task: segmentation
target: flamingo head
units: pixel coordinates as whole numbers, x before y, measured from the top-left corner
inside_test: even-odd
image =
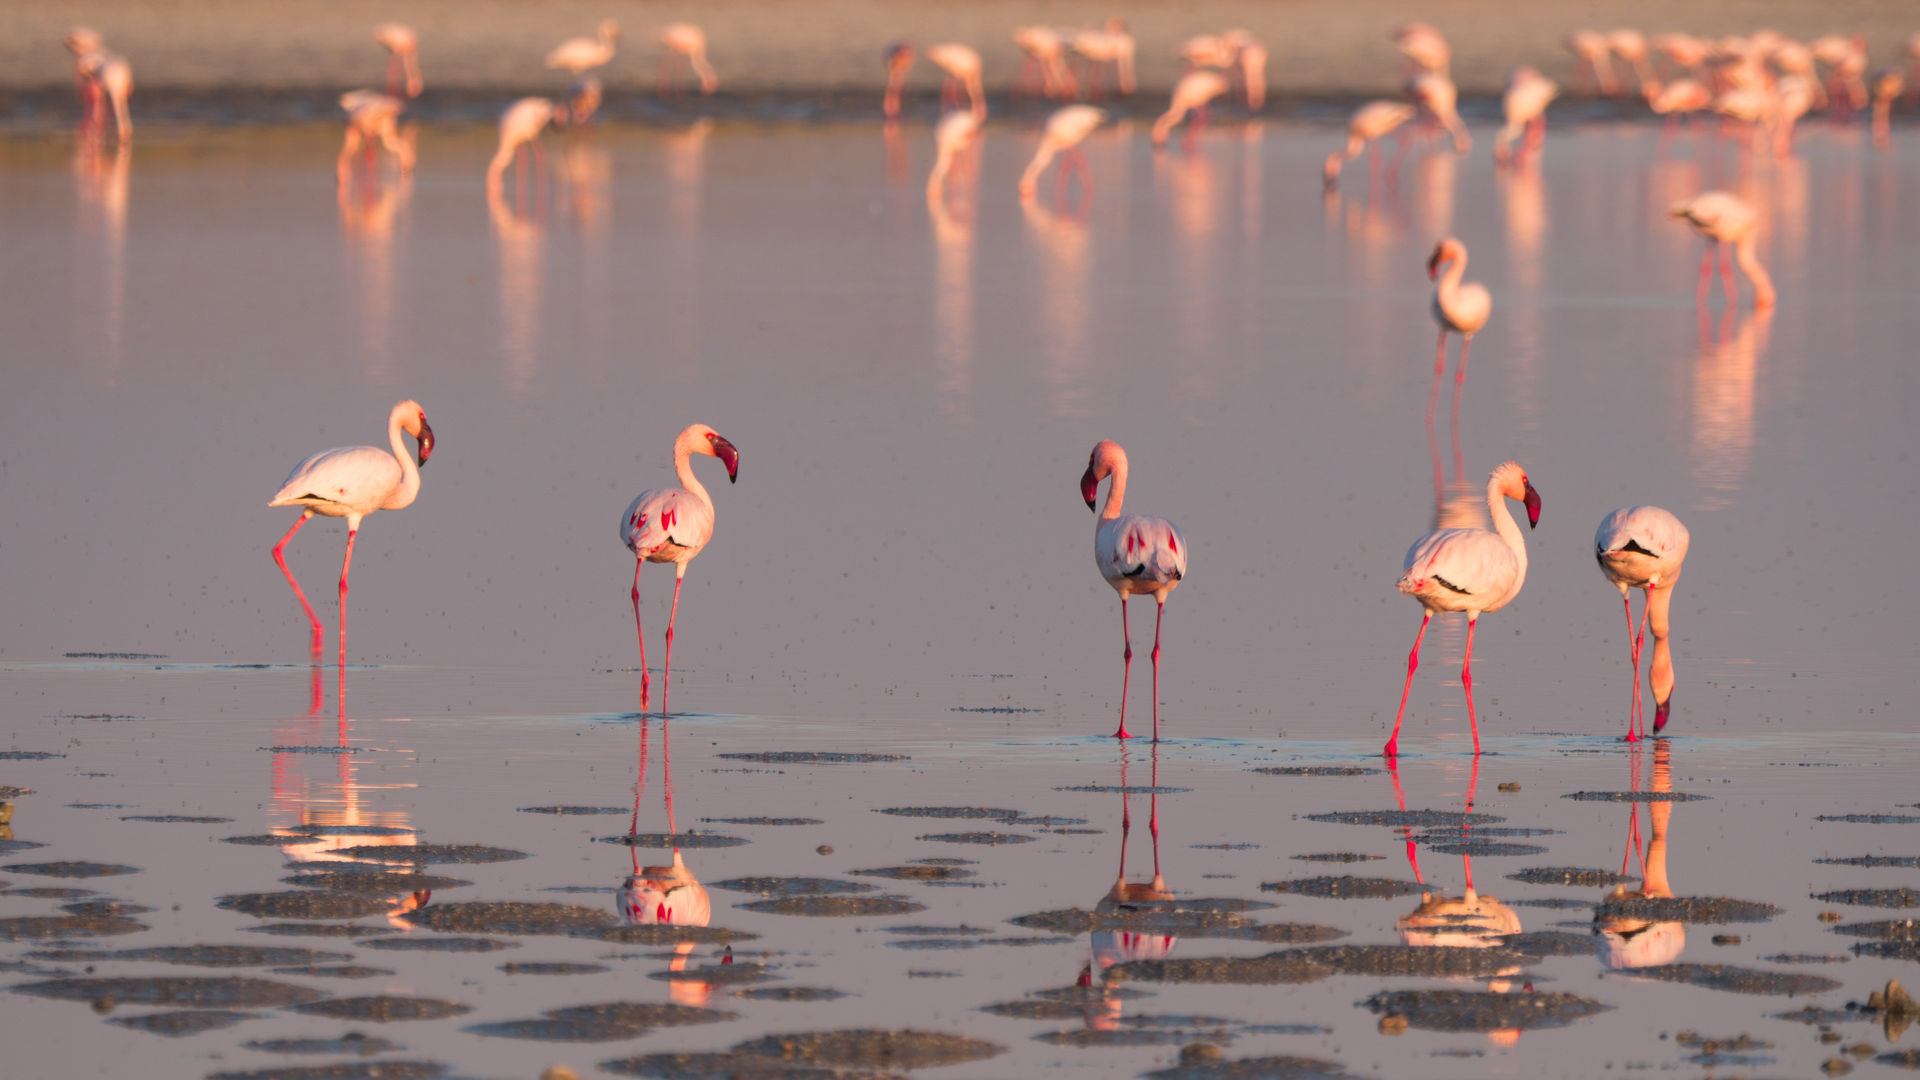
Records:
[[[417,445],[417,465],[424,466],[432,454],[435,444],[435,436],[425,417],[424,411],[418,403],[410,399],[396,405],[393,412],[402,429],[415,438]]]
[[[911,67],[915,58],[914,45],[909,41],[903,40],[888,44],[884,54],[888,70],[902,72]]]
[[[1530,529],[1537,527],[1541,509],[1541,500],[1538,493],[1528,481],[1523,476],[1523,482],[1525,489],[1523,501],[1528,515]]]
[[[620,35],[620,28],[618,22],[612,19],[606,19],[597,27],[600,38],[609,41],[617,41]]]
[[[1113,473],[1116,461],[1124,462],[1125,454],[1118,444],[1110,440],[1101,440],[1091,451],[1087,468],[1080,480],[1081,494],[1090,511],[1095,509],[1098,483]]]
[[[739,454],[736,447],[727,439],[708,428],[703,432],[708,444],[705,452],[720,459],[726,467],[730,484],[737,481]]]
[[[1442,267],[1465,254],[1464,245],[1456,238],[1448,237],[1441,240],[1436,246],[1427,264],[1427,270],[1430,280],[1436,279]]]
[[[1523,468],[1515,462],[1508,461],[1496,468],[1491,476],[1490,491],[1497,490],[1501,496],[1522,501],[1526,509],[1530,529],[1537,526],[1541,510],[1541,500]]]
[[[1341,151],[1334,151],[1329,154],[1323,165],[1323,185],[1328,190],[1332,190],[1337,186],[1340,174],[1344,166],[1345,156]]]

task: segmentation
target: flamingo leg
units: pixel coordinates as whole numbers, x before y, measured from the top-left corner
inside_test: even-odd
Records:
[[[1728,311],[1737,307],[1737,296],[1734,275],[1733,258],[1731,246],[1723,242],[1718,245],[1721,253],[1721,274]]]
[[[349,590],[349,573],[352,554],[357,533],[357,528],[350,528],[338,586],[339,620],[339,664],[343,680],[346,657],[345,636],[345,606]]]
[[[649,709],[649,698],[650,680],[645,656],[644,639],[639,606],[639,577],[643,560],[637,559],[631,594],[640,654],[640,671],[642,675],[641,700],[641,709],[643,714]]]
[[[1409,656],[1406,680],[1400,705],[1396,718],[1394,730],[1383,750],[1383,756],[1391,760],[1397,757],[1397,737],[1401,726],[1413,676],[1418,666],[1418,655],[1421,642],[1431,617],[1431,611],[1424,612],[1422,623]]]
[[[1445,351],[1447,331],[1443,326],[1439,332],[1437,341],[1435,371],[1436,379],[1442,374],[1444,369]]]
[[[1462,680],[1476,756],[1481,752],[1477,732],[1477,722],[1472,697],[1471,656],[1473,639],[1478,617],[1470,615],[1468,632],[1462,670]]]
[[[1130,630],[1128,626],[1126,609],[1127,597],[1124,593],[1121,597],[1121,608],[1123,627],[1123,640],[1125,644],[1123,674],[1123,686],[1120,707],[1120,718],[1119,727],[1114,737],[1120,739],[1131,738],[1125,727],[1125,715],[1132,654],[1130,642]]]
[[[676,578],[674,597],[670,609],[669,624],[665,636],[666,652],[663,670],[663,717],[669,710],[671,655],[674,637],[674,623],[677,616],[677,607],[681,589],[684,579],[684,562],[681,566],[681,576]]]
[[[1629,729],[1624,741],[1631,742],[1639,741],[1641,736],[1636,733],[1636,722],[1641,714],[1641,699],[1639,669],[1640,643],[1635,633],[1635,624],[1631,614],[1630,595],[1623,593],[1623,606],[1626,618],[1634,681],[1631,698]]]
[[[1696,295],[1696,303],[1698,307],[1705,308],[1709,302],[1711,275],[1717,243],[1710,243],[1702,257]]]
[[[273,548],[271,554],[288,581],[310,622],[311,630],[311,652],[317,658],[323,648],[323,629],[304,592],[284,560],[283,548],[312,516],[312,510],[306,510]]]
[[[1164,599],[1157,599],[1155,639],[1151,654],[1152,666],[1153,701],[1153,743],[1158,743],[1158,707],[1159,701],[1158,686],[1159,664],[1161,655],[1160,640],[1161,619],[1164,613]]]

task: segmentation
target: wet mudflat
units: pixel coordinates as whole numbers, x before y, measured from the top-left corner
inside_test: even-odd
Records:
[[[1810,130],[1794,159],[1751,166],[1690,144],[1661,159],[1641,127],[1555,128],[1541,172],[1495,178],[1484,158],[1415,157],[1398,189],[1317,193],[1324,131],[1223,128],[1160,160],[1117,131],[1089,144],[1097,194],[1083,214],[1010,199],[1032,132],[990,129],[973,195],[931,220],[921,195],[926,131],[722,126],[561,139],[545,209],[488,208],[479,191],[482,133],[429,129],[413,185],[334,201],[331,128],[147,133],[124,175],[42,142],[0,142],[11,204],[0,316],[15,332],[1,489],[0,549],[38,569],[8,576],[0,658],[0,986],[21,1069],[50,1076],[138,1056],[149,1075],[530,1076],[559,1061],[587,1075],[1362,1076],[1736,1066],[1808,1076],[1844,1048],[1862,1071],[1909,1060],[1913,1033],[1848,1005],[1919,969],[1912,725],[1915,586],[1900,539],[1915,498],[1911,281],[1920,276],[1911,135],[1876,157],[1856,133]],[[308,668],[298,610],[266,551],[289,521],[258,505],[309,449],[377,439],[381,409],[417,396],[441,438],[415,507],[372,517],[359,538],[349,670]],[[1429,634],[1396,769],[1378,759],[1418,613],[1390,589],[1402,551],[1437,511],[1508,456],[1524,461],[1546,500],[1526,592],[1475,641],[1483,756],[1473,765],[1456,675],[1464,628],[1443,621]],[[1121,658],[1072,481],[1102,435],[1134,454],[1133,501],[1178,520],[1200,551],[1167,612],[1161,747],[1111,742]],[[724,431],[744,453],[679,612],[672,722],[637,718],[628,557],[607,526],[634,490],[667,481],[671,433],[697,418]],[[1601,513],[1637,501],[1668,505],[1695,533],[1674,616],[1679,689],[1671,740],[1623,747],[1629,676],[1617,602],[1586,548]],[[1696,240],[1658,216],[1666,201],[1718,184],[1761,198],[1781,309],[1695,317]],[[1458,427],[1424,428],[1432,343],[1422,262],[1441,233],[1466,238],[1496,313],[1476,342]],[[320,524],[288,549],[330,630],[341,530]],[[650,635],[664,628],[665,573],[641,577]]]

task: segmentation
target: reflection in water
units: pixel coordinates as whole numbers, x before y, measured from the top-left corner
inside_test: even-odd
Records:
[[[1541,288],[1544,262],[1540,255],[1549,224],[1544,187],[1536,159],[1533,165],[1496,172],[1496,183],[1502,197],[1507,238],[1508,278],[1510,288],[1518,295],[1531,299],[1538,296]]]
[[[641,866],[638,845],[629,845],[632,871],[615,892],[616,910],[625,923],[637,926],[680,926],[705,927],[710,924],[712,911],[709,893],[685,864],[677,843],[673,848],[670,866]],[[677,838],[671,776],[670,725],[663,723],[661,734],[662,782],[667,830]],[[702,979],[671,979],[669,995],[678,1004],[696,1007],[707,1005],[713,986]],[[635,800],[629,835],[637,834],[641,801],[645,791],[650,722],[640,722],[638,773],[634,787]],[[668,970],[675,973],[686,972],[696,945],[689,940],[676,943]],[[729,965],[733,960],[729,946],[720,962]]]
[[[1118,995],[1104,993],[1111,988],[1104,975],[1107,969],[1122,962],[1163,959],[1170,955],[1179,939],[1173,934],[1151,930],[1097,929],[1090,933],[1091,960],[1081,973],[1076,984],[1082,988],[1101,987],[1103,1010],[1086,1014],[1089,1028],[1108,1031],[1117,1028],[1123,1004]],[[1128,882],[1126,867],[1127,844],[1131,828],[1130,799],[1127,776],[1130,753],[1127,742],[1120,742],[1119,785],[1122,796],[1122,816],[1119,864],[1114,882],[1095,906],[1096,913],[1115,913],[1140,905],[1173,900],[1174,894],[1162,875],[1158,848],[1157,789],[1158,745],[1150,749],[1149,831],[1152,843],[1152,879],[1146,883]]]
[[[1599,958],[1607,968],[1626,969],[1672,964],[1680,955],[1686,942],[1682,922],[1655,922],[1627,917],[1596,918]],[[1645,843],[1641,887],[1635,891],[1619,885],[1609,895],[1609,900],[1673,897],[1667,871],[1668,828],[1674,804],[1670,801],[1655,801],[1646,805],[1651,834]],[[1651,792],[1672,793],[1671,740],[1655,739]],[[1621,873],[1625,873],[1641,841],[1639,801],[1629,803],[1628,835]],[[1640,791],[1642,755],[1637,748],[1629,751],[1631,791]]]
[[[1174,257],[1175,277],[1179,285],[1174,298],[1178,342],[1187,356],[1211,355],[1217,350],[1219,330],[1215,308],[1218,294],[1214,263],[1225,214],[1220,183],[1211,155],[1206,153],[1156,156],[1154,163],[1167,191],[1168,207],[1176,235]],[[1190,367],[1182,371],[1182,397],[1190,396],[1195,389],[1191,384],[1197,373]]]
[[[99,231],[104,264],[96,281],[104,302],[105,353],[103,365],[110,381],[116,379],[125,361],[126,228],[132,148],[125,140],[117,143],[111,155],[104,151],[103,140],[96,136],[76,140],[72,161],[79,218],[76,240],[84,244],[95,227]]]
[[[967,419],[973,390],[975,355],[974,330],[974,251],[973,204],[977,197],[977,185],[962,185],[966,192],[958,215],[950,211],[945,194],[929,191],[927,205],[933,231],[936,260],[935,287],[935,352],[941,413]]]
[[[525,391],[535,372],[543,302],[545,230],[539,205],[532,216],[522,216],[509,206],[498,185],[489,185],[485,194],[496,245],[500,319],[499,340],[506,371],[506,386],[514,393]]]
[[[700,266],[704,227],[702,218],[703,182],[706,146],[714,124],[711,117],[702,117],[687,128],[662,135],[665,173],[668,184],[667,201],[671,258],[680,271],[666,277],[665,329],[671,350],[681,355],[697,355],[700,351],[698,338],[703,321]]]
[[[1033,198],[1019,200],[1027,234],[1039,254],[1041,288],[1046,299],[1039,313],[1043,322],[1041,336],[1046,375],[1051,387],[1052,412],[1057,417],[1076,417],[1089,415],[1091,353],[1088,338],[1092,306],[1090,240],[1084,219],[1054,212]]]
[[[1435,153],[1421,156],[1412,167],[1412,219],[1416,234],[1437,237],[1451,235],[1454,217],[1459,159],[1453,154]]]
[[[355,321],[359,332],[361,348],[368,358],[368,374],[381,385],[395,381],[392,359],[392,318],[396,297],[394,246],[396,216],[411,200],[413,180],[405,175],[389,185],[337,186],[337,202],[346,243],[348,275],[359,285],[359,308]]]
[[[1729,506],[1742,486],[1751,461],[1755,435],[1755,399],[1758,362],[1766,353],[1773,310],[1748,311],[1735,327],[1736,312],[1729,310],[1722,312],[1717,339],[1711,332],[1710,314],[1700,309],[1699,351],[1693,366],[1692,407],[1689,428],[1691,471],[1694,481],[1706,490],[1695,509],[1718,510]]]
[[[583,305],[581,316],[585,362],[597,371],[612,354],[611,249],[613,241],[612,200],[613,167],[610,152],[586,129],[569,134],[560,155],[560,175],[565,217],[573,223],[582,255],[575,294]]]

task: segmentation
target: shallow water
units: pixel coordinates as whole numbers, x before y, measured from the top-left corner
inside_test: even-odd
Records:
[[[395,994],[464,1004],[465,1014],[389,1024],[223,1002],[251,1018],[170,1040],[108,1021],[174,1008],[9,995],[8,1024],[34,1073],[140,1057],[158,1077],[361,1058],[244,1047],[360,1031],[399,1044],[375,1056],[500,1077],[812,1031],[907,1026],[991,1041],[1006,1053],[938,1074],[1142,1073],[1209,1039],[1233,1058],[1296,1054],[1364,1075],[1559,1075],[1694,1067],[1678,1033],[1770,1041],[1748,1068],[1803,1076],[1846,1045],[1891,1046],[1878,1023],[1839,1022],[1839,1045],[1775,1013],[1860,1001],[1913,960],[1859,955],[1833,927],[1906,915],[1812,895],[1913,885],[1912,867],[1815,864],[1815,858],[1916,855],[1902,822],[1820,821],[1821,814],[1911,816],[1914,582],[1899,562],[1914,500],[1910,287],[1917,272],[1913,141],[1876,156],[1859,132],[1809,131],[1793,160],[1754,164],[1628,125],[1554,131],[1540,173],[1496,177],[1485,157],[1416,156],[1397,189],[1373,188],[1357,166],[1332,202],[1313,179],[1332,136],[1309,128],[1218,129],[1158,160],[1137,131],[1095,137],[1085,211],[1022,210],[1010,191],[1035,134],[991,128],[971,194],[928,216],[925,129],[723,126],[554,140],[549,202],[483,199],[484,131],[428,129],[414,182],[335,202],[331,128],[148,132],[130,159],[72,157],[56,142],[0,143],[9,206],[0,287],[13,392],[1,402],[3,748],[64,757],[0,757],[0,785],[22,786],[0,870],[0,920],[61,915],[60,905],[100,897],[148,907],[92,924],[4,923],[10,985],[66,976],[251,976],[343,999]],[[874,886],[792,906],[783,885],[708,890],[713,940],[674,945],[408,922],[398,892],[335,936],[255,933],[301,920],[216,906],[222,896],[296,891],[295,869],[392,863],[428,844],[486,845],[527,858],[420,865],[440,879],[418,920],[469,900],[578,904],[612,923],[616,888],[671,853],[598,840],[675,832],[695,880],[815,877]],[[1252,768],[1378,766],[1417,612],[1391,589],[1405,544],[1434,524],[1437,495],[1471,505],[1491,466],[1521,460],[1545,499],[1525,592],[1475,637],[1484,756],[1473,770],[1456,669],[1465,633],[1447,620],[1428,635],[1395,774],[1269,775]],[[440,440],[414,507],[370,518],[357,544],[347,673],[306,666],[304,625],[267,551],[292,517],[262,508],[289,465],[314,448],[379,439],[383,410],[403,395],[421,400]],[[1147,968],[1065,1010],[1003,1009],[1115,959],[1256,957],[1291,948],[1276,923],[1332,926],[1360,947],[1475,937],[1457,916],[1417,924],[1418,886],[1458,899],[1470,875],[1523,929],[1576,935],[1520,962],[1447,979],[1311,960],[1315,982],[1251,986],[1150,981]],[[1196,551],[1165,616],[1162,748],[1115,746],[1114,598],[1088,566],[1089,521],[1073,484],[1098,437],[1121,440],[1134,459],[1129,505],[1179,521]],[[669,482],[672,435],[700,419],[742,448],[738,485],[701,459],[719,521],[681,599],[671,724],[640,720],[619,511],[639,488]],[[1695,537],[1675,607],[1676,717],[1661,751],[1618,744],[1631,686],[1617,596],[1591,566],[1587,538],[1605,510],[1640,501],[1675,510]],[[1624,871],[1631,891],[1657,839],[1676,895],[1775,905],[1766,922],[1685,926],[1676,962],[1837,979],[1817,995],[1755,996],[1609,969],[1593,911],[1611,887],[1508,881],[1528,867]],[[1698,241],[1660,209],[1709,185],[1743,189],[1766,207],[1761,251],[1783,293],[1775,315],[1694,310]],[[1367,999],[1400,989],[1519,990],[1527,983],[1610,1007],[1543,1030],[1385,1034]],[[1475,343],[1455,436],[1444,386],[1432,445],[1425,424],[1433,341],[1422,262],[1444,233],[1464,238],[1496,312]],[[1127,882],[1162,878],[1184,915],[1175,943],[1033,929],[1008,920],[1099,903],[1119,870],[1127,814]],[[633,1035],[634,1017],[596,1018],[600,1043],[532,1042],[551,1009],[610,1003],[708,1005],[735,1017]],[[351,956],[278,967],[206,968],[79,954],[199,944],[289,946]],[[322,521],[287,549],[331,633],[340,526]],[[1468,809],[1480,823],[1405,828],[1306,820],[1311,813]],[[1366,900],[1260,886],[1342,875],[1389,879],[1414,891]],[[1141,645],[1129,726],[1148,727],[1145,604],[1132,605]],[[664,628],[669,574],[641,575],[650,647]],[[869,763],[723,758],[765,750],[901,755]],[[7,867],[84,860],[140,872],[70,879]],[[782,914],[897,896],[899,915]],[[1665,789],[1708,798],[1670,804],[1563,796]],[[994,807],[1020,817],[877,814],[912,807]],[[491,952],[391,946],[479,938]]]

